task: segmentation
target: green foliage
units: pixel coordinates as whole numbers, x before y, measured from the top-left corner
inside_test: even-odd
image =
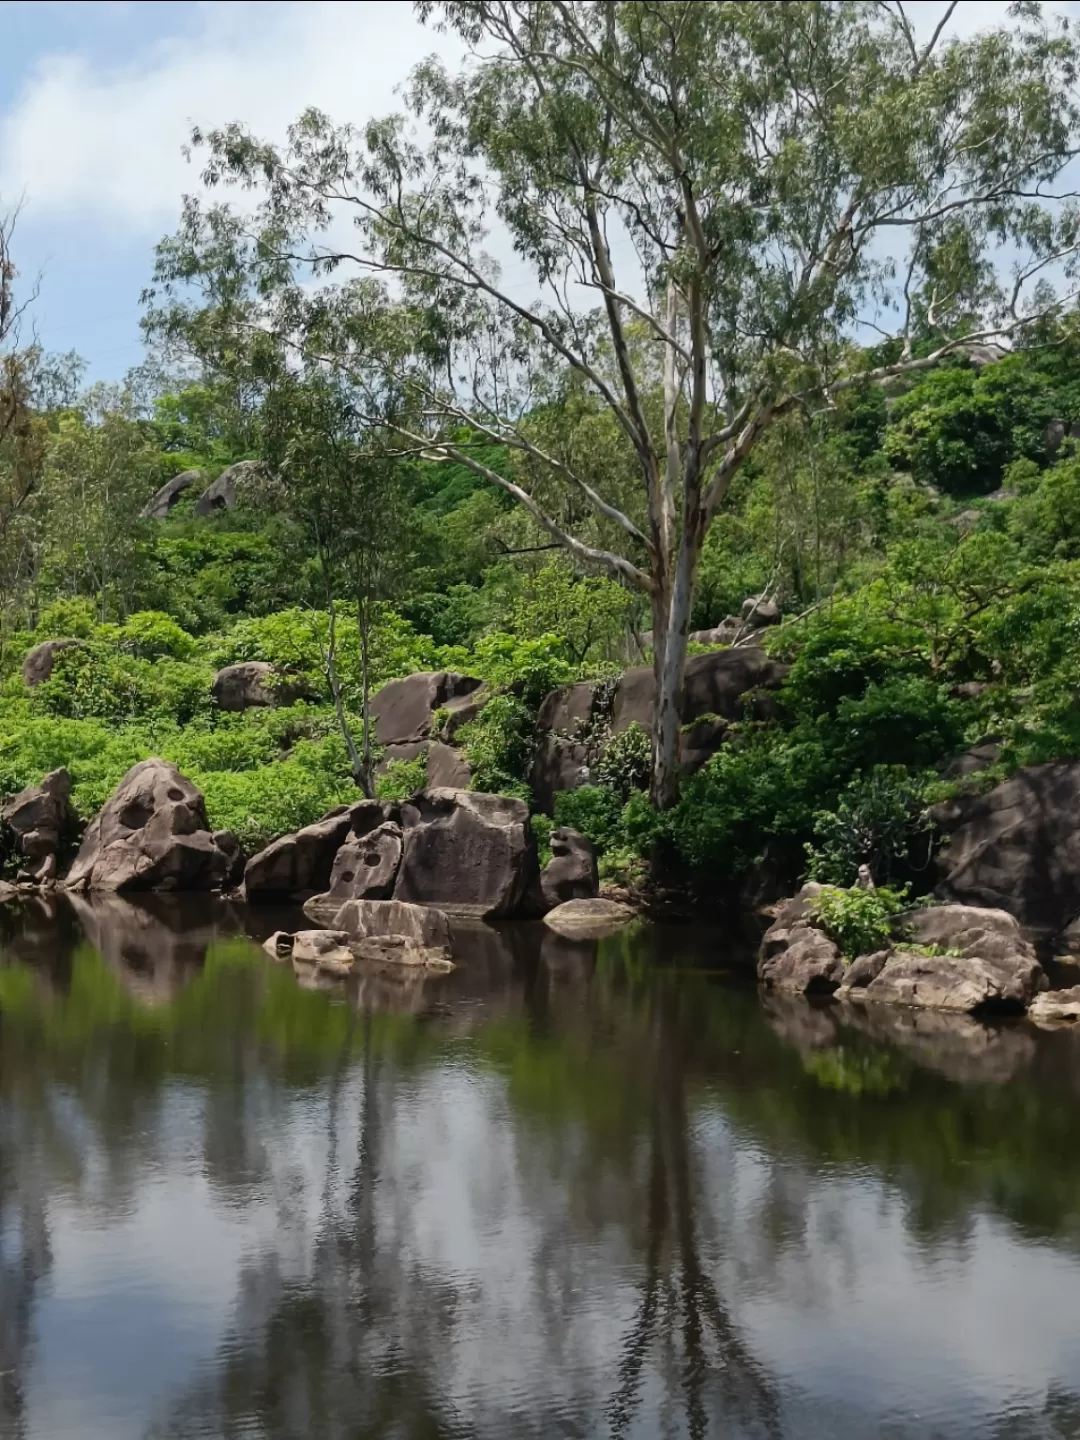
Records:
[[[471,789],[515,796],[529,801],[528,773],[532,758],[535,734],[535,717],[528,705],[513,692],[491,696],[475,719],[461,729],[458,738],[465,748],[472,773]]]
[[[233,830],[249,854],[261,848],[276,837],[314,822],[333,807],[354,802],[360,797],[346,770],[335,774],[318,763],[323,757],[316,750],[307,754],[299,745],[293,755],[279,762],[240,772],[192,770],[190,777],[203,791],[212,828]]]
[[[632,722],[626,729],[611,736],[604,746],[602,755],[595,767],[595,775],[599,784],[610,789],[625,803],[633,792],[647,789],[651,768],[651,740],[647,731],[636,722]]]
[[[585,835],[592,842],[600,857],[626,846],[626,835],[623,823],[624,803],[618,794],[605,786],[589,785],[555,794],[554,824],[572,828]]]
[[[810,903],[810,911],[839,947],[847,961],[884,948],[890,941],[894,917],[907,905],[906,892],[882,887],[876,889],[846,888],[825,885]]]
[[[557,635],[545,633],[531,638],[523,638],[503,632],[495,632],[482,637],[474,648],[471,670],[493,687],[508,690],[534,712],[549,692],[575,678],[575,672],[567,657],[563,641]]]
[[[412,760],[396,760],[389,762],[384,772],[377,777],[375,787],[377,797],[381,800],[391,802],[403,802],[426,787],[426,760],[424,756],[419,756]]]
[[[866,776],[859,775],[844,788],[835,810],[818,812],[814,818],[814,842],[806,846],[809,878],[839,886],[852,885],[861,866],[866,864],[875,880],[889,881],[895,873],[908,874],[914,869],[925,870],[930,860],[933,830],[926,813],[922,784],[901,766],[878,765]]]

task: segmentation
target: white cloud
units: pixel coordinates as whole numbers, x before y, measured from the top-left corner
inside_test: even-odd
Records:
[[[264,138],[277,139],[305,107],[315,104],[336,119],[359,122],[397,107],[396,89],[419,60],[434,51],[449,56],[459,53],[455,42],[419,25],[405,0],[368,0],[364,3],[283,3],[279,4],[212,3],[200,4],[197,34],[166,40],[117,66],[97,70],[80,54],[52,53],[39,62],[8,115],[0,123],[0,195],[26,195],[32,219],[79,214],[155,235],[177,216],[180,195],[197,187],[197,170],[180,153],[194,124],[207,127],[239,119]]]

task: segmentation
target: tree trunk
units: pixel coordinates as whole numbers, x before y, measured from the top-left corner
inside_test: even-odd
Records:
[[[362,776],[361,784],[367,798],[374,798],[374,789],[372,771],[372,754],[370,714],[370,672],[369,655],[370,631],[367,598],[360,598],[358,602],[358,613],[362,682],[362,760],[361,764]]]
[[[653,757],[650,798],[658,810],[670,809],[678,798],[683,689],[690,617],[701,545],[696,530],[682,535],[670,595],[653,595],[653,622],[655,702],[653,720]]]

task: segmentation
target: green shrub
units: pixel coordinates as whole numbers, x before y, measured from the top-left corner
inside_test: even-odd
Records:
[[[650,734],[639,724],[633,721],[627,729],[612,736],[607,742],[594,772],[599,783],[615,792],[625,802],[633,792],[647,788],[651,771],[652,751]]]
[[[836,943],[849,963],[861,955],[880,950],[890,943],[893,919],[906,905],[906,892],[882,887],[876,889],[842,888],[826,885],[810,903],[810,912]]]
[[[531,798],[528,781],[535,740],[535,717],[528,705],[514,694],[506,693],[491,696],[475,719],[461,729],[458,737],[465,748],[472,775],[471,789],[516,796],[527,801]]]
[[[332,776],[290,758],[278,763],[238,773],[194,771],[189,777],[204,792],[211,828],[233,830],[250,855],[275,838],[312,823],[336,806],[355,802],[360,795],[350,778]]]
[[[605,786],[587,785],[572,790],[556,793],[554,808],[555,825],[571,827],[583,834],[592,842],[600,856],[627,845],[623,823],[624,801],[615,791]]]
[[[144,611],[132,615],[117,629],[115,642],[118,650],[144,660],[154,660],[166,657],[178,660],[190,660],[197,652],[199,643],[168,615],[154,611]]]
[[[389,802],[403,802],[426,787],[426,758],[422,755],[412,760],[396,760],[389,762],[383,774],[377,777],[375,786],[377,798]]]
[[[819,811],[814,818],[814,841],[806,846],[809,878],[839,886],[853,884],[861,865],[867,865],[875,879],[888,882],[896,873],[905,874],[928,867],[933,841],[933,828],[927,816],[922,784],[901,766],[877,766],[867,776],[857,776],[844,790],[834,811]]]
[[[500,632],[486,635],[476,643],[471,670],[494,688],[507,690],[532,710],[537,710],[548,693],[575,678],[575,672],[567,657],[563,641],[558,636],[547,634],[528,639]]]

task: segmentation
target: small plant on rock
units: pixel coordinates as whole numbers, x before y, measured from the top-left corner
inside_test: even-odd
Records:
[[[838,945],[846,961],[851,962],[859,956],[883,949],[891,942],[893,918],[907,906],[907,891],[880,887],[876,889],[863,889],[857,886],[847,889],[834,886],[824,886],[811,902],[810,910],[813,917]]]

